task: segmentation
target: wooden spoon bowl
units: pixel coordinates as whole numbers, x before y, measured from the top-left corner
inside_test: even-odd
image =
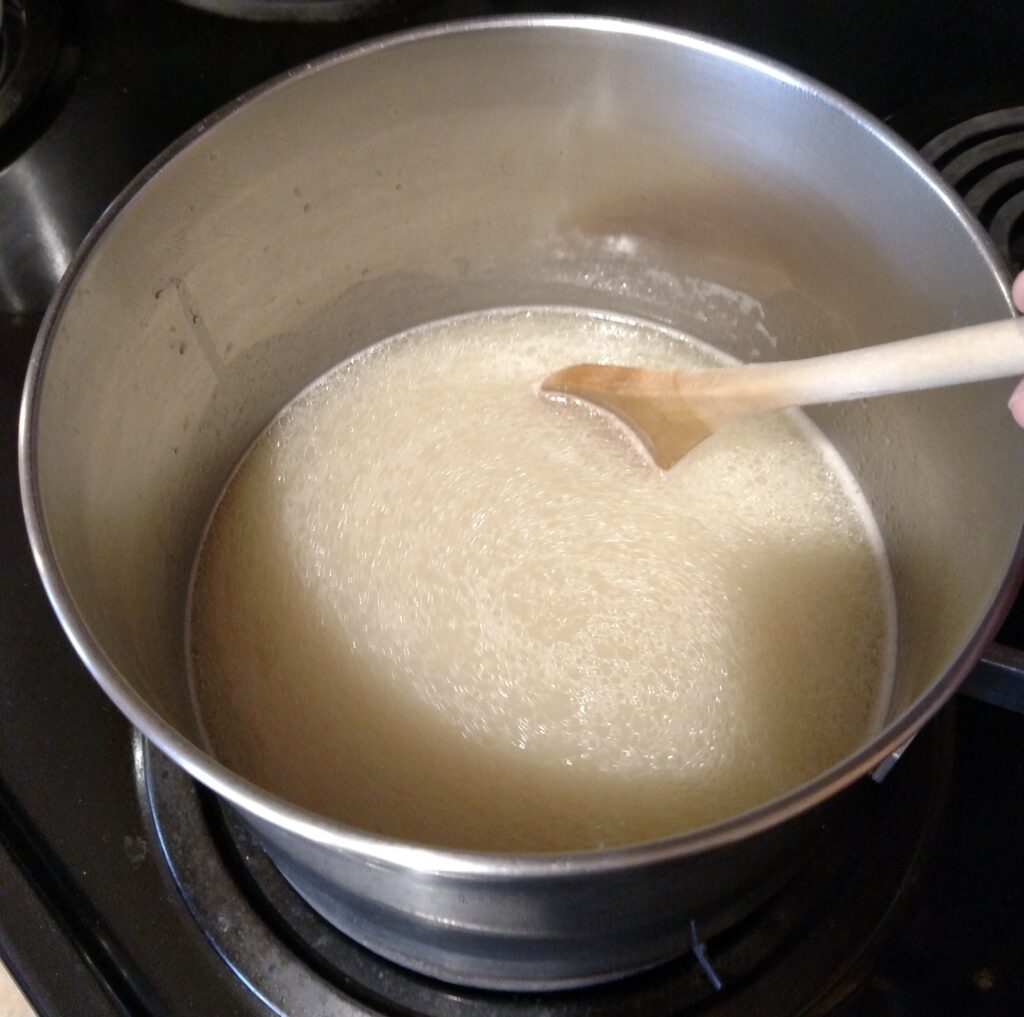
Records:
[[[552,373],[540,385],[542,393],[582,400],[612,414],[634,433],[660,468],[669,469],[709,435],[732,421],[770,410],[885,395],[1024,374],[1024,319],[1010,319],[848,351],[792,361],[696,370],[662,370],[611,365],[577,364]]]

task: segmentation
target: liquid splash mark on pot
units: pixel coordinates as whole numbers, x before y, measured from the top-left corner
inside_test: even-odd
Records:
[[[186,282],[181,277],[173,277],[170,281],[176,291],[188,325],[197,340],[199,348],[214,374],[220,379],[224,373],[224,361],[208,329]]]

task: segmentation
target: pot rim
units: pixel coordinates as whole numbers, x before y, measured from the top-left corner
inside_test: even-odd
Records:
[[[1008,275],[991,242],[945,181],[895,132],[840,93],[779,62],[699,34],[633,20],[591,16],[527,15],[478,18],[438,23],[364,41],[299,65],[245,92],[200,121],[146,165],[102,214],[77,250],[43,318],[27,372],[19,419],[18,458],[22,503],[33,556],[47,595],[69,640],[97,683],[127,718],[162,751],[204,785],[259,820],[333,850],[424,873],[501,878],[575,877],[630,869],[706,852],[757,835],[818,805],[875,768],[882,760],[905,745],[952,695],[994,637],[1013,602],[1024,571],[1024,544],[1019,530],[1016,549],[982,622],[961,650],[951,668],[897,718],[852,755],[819,776],[759,806],[714,824],[660,839],[623,846],[554,853],[518,854],[449,850],[372,834],[322,817],[262,789],[221,764],[172,727],[135,690],[111,662],[82,619],[65,584],[47,531],[38,479],[38,415],[45,370],[68,300],[82,271],[103,240],[110,225],[178,154],[216,125],[261,98],[332,66],[437,37],[482,31],[588,31],[640,37],[715,56],[811,94],[863,128],[897,155],[945,204],[969,236],[1001,287],[1009,316],[1014,314]]]

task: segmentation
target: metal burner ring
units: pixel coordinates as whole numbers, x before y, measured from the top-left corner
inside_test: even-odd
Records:
[[[41,90],[52,72],[59,51],[60,31],[60,9],[56,0],[0,0],[0,35],[2,39],[2,55],[0,59],[0,131],[12,124],[31,103]]]

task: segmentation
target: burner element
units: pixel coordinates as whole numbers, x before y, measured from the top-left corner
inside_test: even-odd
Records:
[[[140,746],[145,799],[149,802],[158,838],[187,907],[221,957],[257,996],[286,1017],[315,1012],[331,1017],[376,1013],[455,1017],[613,1017],[624,1014],[675,1017],[697,1014],[733,1017],[758,1013],[844,1016],[877,953],[901,927],[939,832],[952,758],[952,713],[947,711],[921,733],[883,785],[864,780],[849,790],[837,810],[828,812],[817,841],[801,867],[761,908],[704,942],[699,929],[692,929],[693,952],[652,970],[603,986],[561,992],[503,994],[442,984],[381,959],[339,933],[304,903],[274,866],[239,817],[152,748]]]
[[[0,220],[0,314],[29,314],[42,309],[64,271],[77,244],[103,207],[96,202],[77,212],[75,205],[95,189],[95,161],[70,161],[60,149],[60,131],[54,132],[54,123],[63,108],[77,69],[77,49],[70,40],[68,13],[59,0],[1,0],[0,41],[0,207],[5,211]],[[82,122],[67,125],[65,134],[85,137],[93,125]]]
[[[393,7],[393,0],[178,0],[183,4],[224,15],[252,21],[336,22],[351,20],[370,11],[380,11]]]
[[[6,131],[32,103],[42,89],[54,68],[59,48],[59,13],[53,0],[0,0],[0,131]]]
[[[939,133],[921,148],[921,154],[936,167],[951,186],[961,195],[967,206],[989,232],[997,248],[1013,271],[1024,269],[1024,106],[1015,106],[975,116]]]

